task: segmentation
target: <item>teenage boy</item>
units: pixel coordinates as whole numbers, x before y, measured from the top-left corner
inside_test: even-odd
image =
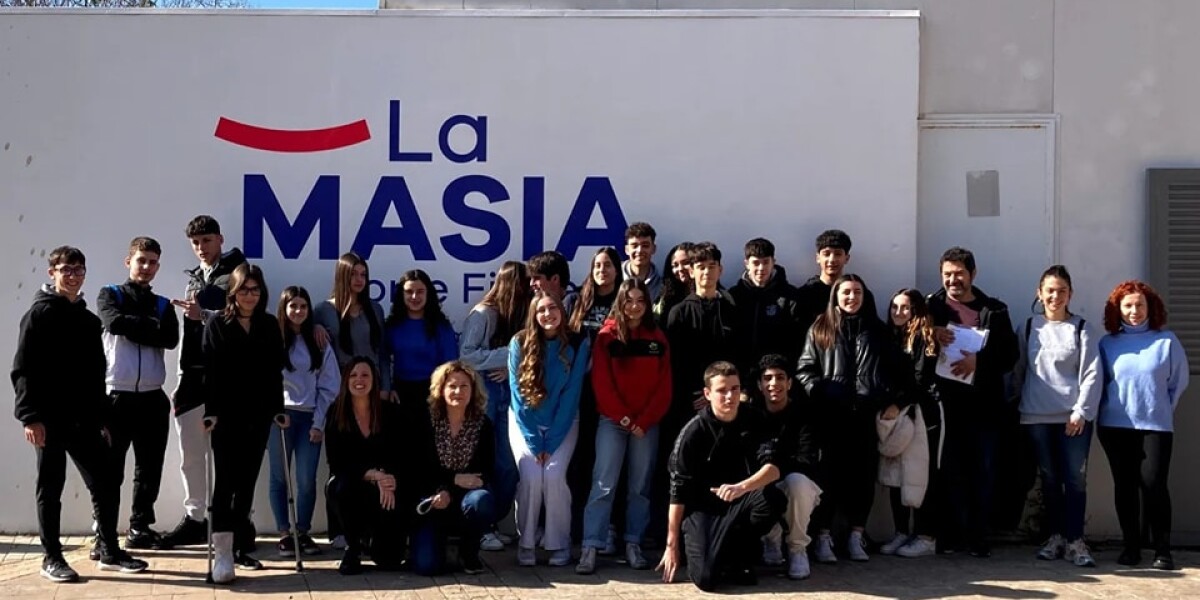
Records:
[[[573,311],[574,304],[578,297],[577,293],[569,289],[571,285],[570,276],[570,266],[565,256],[556,251],[547,251],[535,255],[529,259],[527,266],[530,276],[530,285],[534,292],[545,290],[558,296],[562,301],[566,315],[570,315]]]
[[[185,299],[172,301],[182,309],[184,318],[182,344],[179,359],[179,381],[173,397],[175,430],[179,438],[185,514],[174,529],[163,537],[164,545],[175,546],[207,543],[207,499],[205,495],[205,457],[208,445],[203,421],[206,393],[204,379],[205,363],[201,346],[205,321],[213,314],[224,309],[231,275],[235,268],[246,261],[241,251],[236,248],[226,253],[222,252],[223,238],[219,223],[212,216],[200,215],[191,220],[185,228],[185,232],[200,263],[197,267],[184,271],[188,276]]]
[[[781,354],[796,361],[802,350],[805,331],[800,329],[801,316],[796,299],[797,290],[788,282],[784,268],[775,262],[775,245],[765,238],[755,238],[746,243],[744,249],[744,271],[742,276],[730,291],[737,310],[738,346],[742,352],[738,365],[743,372],[749,373],[761,357],[770,354]]]
[[[66,473],[66,456],[71,456],[91,496],[100,547],[99,569],[133,573],[145,570],[148,564],[133,557],[120,548],[116,529],[120,489],[109,473],[106,458],[109,452],[108,401],[104,392],[105,353],[101,339],[101,320],[88,310],[81,293],[86,274],[86,258],[79,249],[63,245],[50,252],[48,275],[53,283],[42,286],[34,295],[32,306],[22,318],[11,376],[15,393],[15,416],[23,425],[25,439],[35,447],[37,460],[36,499],[40,539],[44,552],[40,575],[54,582],[78,581],[78,575],[64,560],[60,538],[61,499]]]
[[[782,480],[775,485],[788,497],[783,519],[787,527],[788,565],[788,577],[796,581],[808,578],[811,571],[806,549],[811,540],[807,532],[812,513],[819,502],[822,489],[814,482],[819,456],[819,448],[814,429],[812,411],[802,402],[794,401],[791,392],[796,360],[783,355],[771,354],[762,357],[757,366],[758,393],[755,403],[766,411],[769,435],[775,440],[775,453]],[[767,565],[784,563],[782,548],[782,528],[777,523],[763,539],[763,560]]]
[[[650,295],[648,299],[652,302],[660,296],[663,285],[662,277],[653,261],[656,250],[656,231],[650,224],[643,222],[635,222],[627,227],[625,234],[625,253],[629,258],[622,265],[624,277],[628,279],[635,279],[643,281],[646,285]]]
[[[731,363],[722,361],[708,366],[703,376],[706,407],[685,426],[676,440],[669,464],[670,500],[666,547],[659,565],[665,582],[671,582],[680,564],[680,548],[687,557],[687,573],[695,585],[703,591],[712,591],[718,582],[753,585],[756,581],[752,565],[757,555],[758,540],[780,520],[786,500],[782,492],[773,484],[779,477],[774,448],[763,413],[751,406],[742,406],[742,392],[737,368]]]
[[[156,295],[150,286],[160,266],[161,245],[150,237],[136,237],[131,242],[125,262],[130,278],[123,284],[103,287],[98,295],[97,309],[104,328],[103,341],[107,364],[106,389],[110,397],[111,473],[118,490],[124,479],[126,456],[132,444],[135,460],[132,509],[125,548],[162,548],[161,537],[150,528],[155,521],[154,505],[158,496],[170,425],[170,401],[162,389],[166,379],[165,350],[176,347],[179,340],[179,323],[168,298]]]
[[[819,274],[811,278],[798,288],[796,295],[800,317],[799,329],[802,338],[819,315],[826,311],[830,303],[830,297],[833,283],[843,274],[846,264],[850,261],[851,239],[844,231],[833,229],[822,232],[816,239],[816,262],[819,268]],[[873,293],[864,288],[865,293],[863,307],[871,313],[877,312]]]
[[[950,357],[952,373],[958,376],[975,375],[971,385],[954,379],[938,377],[935,384],[943,407],[944,448],[939,476],[946,478],[940,488],[947,491],[951,511],[945,532],[963,532],[969,553],[978,557],[991,556],[986,540],[991,510],[999,437],[1006,415],[1013,413],[1005,399],[1004,375],[1012,369],[1018,357],[1018,342],[1005,303],[988,296],[973,285],[977,273],[975,257],[969,250],[954,246],[943,254],[939,263],[943,288],[929,296],[928,305],[939,343],[944,347],[953,341],[954,335],[946,326],[951,323],[988,330],[985,346],[976,354],[963,352],[962,357]],[[959,540],[946,540],[939,536],[939,550],[951,550]]]

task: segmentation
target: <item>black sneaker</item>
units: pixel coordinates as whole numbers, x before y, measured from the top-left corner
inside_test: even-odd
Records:
[[[248,553],[240,551],[235,551],[234,556],[234,563],[236,568],[244,570],[259,570],[263,568],[263,564]]]
[[[134,557],[125,551],[118,548],[107,555],[100,558],[96,566],[101,570],[108,571],[118,571],[124,573],[138,573],[144,571],[148,568],[148,563]]]
[[[748,566],[741,567],[732,567],[726,572],[725,578],[730,584],[738,586],[757,586],[759,582],[755,568]]]
[[[1139,548],[1126,547],[1121,553],[1117,559],[1117,563],[1124,566],[1135,566],[1139,564],[1141,560],[1141,552]]]
[[[193,520],[185,516],[181,520],[173,530],[162,536],[162,543],[169,547],[207,544],[207,520],[198,521]]]
[[[1172,556],[1169,552],[1163,553],[1159,552],[1155,556],[1152,563],[1152,568],[1159,570],[1166,570],[1168,571],[1175,570],[1175,564]]]
[[[295,556],[296,549],[296,545],[295,541],[291,535],[284,535],[279,541],[276,546],[279,556],[286,558],[291,558]]]
[[[477,554],[468,554],[461,557],[460,560],[463,571],[467,574],[474,575],[480,574],[485,571],[485,567]]]
[[[338,572],[342,575],[356,575],[362,573],[362,567],[360,554],[357,550],[347,549],[341,561],[338,566]]]
[[[322,553],[320,546],[306,533],[302,533],[299,537],[299,545],[302,553],[307,556],[318,555]]]
[[[99,561],[102,555],[101,546],[99,539],[97,537],[89,551],[89,560],[94,561]]]
[[[158,550],[169,548],[164,547],[163,538],[160,534],[151,529],[141,530],[135,529],[131,527],[126,537],[125,546],[126,550],[141,549],[153,549]]]
[[[987,558],[991,557],[992,553],[989,545],[982,542],[971,543],[968,550],[970,556],[978,558]]]
[[[78,581],[78,573],[70,567],[61,555],[47,555],[43,560],[40,572],[41,576],[46,579],[56,583],[74,582]]]

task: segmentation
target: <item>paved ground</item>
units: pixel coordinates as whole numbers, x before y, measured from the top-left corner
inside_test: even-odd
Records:
[[[445,600],[575,598],[592,600],[641,599],[679,600],[706,596],[687,583],[664,585],[649,571],[635,572],[613,561],[602,561],[596,576],[577,576],[571,568],[520,568],[515,565],[515,552],[485,553],[490,571],[480,576],[453,575],[429,579],[404,573],[372,573],[346,578],[336,574],[336,553],[328,552],[307,562],[305,574],[294,573],[290,562],[275,559],[267,539],[261,539],[259,557],[265,560],[267,569],[254,573],[240,572],[239,580],[229,587],[215,587],[204,583],[205,555],[201,549],[141,553],[151,564],[151,572],[133,576],[98,572],[86,558],[86,538],[69,538],[67,558],[83,577],[84,583],[55,585],[39,577],[40,549],[34,537],[0,536],[0,597],[34,599],[110,598],[115,599],[170,598],[184,600],[239,597],[269,599],[339,598]],[[1172,572],[1117,568],[1115,548],[1096,551],[1099,569],[1079,569],[1062,562],[1047,563],[1033,560],[1034,547],[1000,547],[993,558],[985,560],[956,556],[911,560],[876,556],[868,563],[816,567],[812,579],[794,583],[769,570],[763,569],[758,587],[733,588],[729,591],[752,598],[806,593],[806,598],[898,598],[916,600],[948,597],[1017,599],[1090,598],[1137,599],[1200,598],[1200,552],[1178,552],[1175,557],[1183,570]]]

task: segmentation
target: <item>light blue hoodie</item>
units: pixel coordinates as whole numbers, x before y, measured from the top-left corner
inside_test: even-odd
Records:
[[[1173,412],[1189,381],[1189,366],[1183,347],[1173,333],[1167,330],[1149,330],[1148,322],[1136,327],[1123,325],[1120,332],[1104,336],[1099,343],[1104,379],[1104,387],[1098,422],[1100,426],[1169,432],[1173,431]]]
[[[518,334],[510,342],[508,354],[509,382],[511,393],[511,409],[514,413],[516,422],[531,453],[537,455],[543,452],[553,454],[565,439],[578,416],[580,396],[584,377],[588,369],[590,357],[590,343],[585,336],[577,349],[570,347],[565,351],[566,365],[560,358],[559,352],[561,343],[556,339],[548,341],[545,348],[544,373],[545,398],[536,408],[530,407],[519,393],[519,367],[523,357]]]

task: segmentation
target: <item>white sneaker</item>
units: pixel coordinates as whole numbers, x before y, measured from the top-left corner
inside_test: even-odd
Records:
[[[1095,567],[1096,563],[1091,555],[1088,547],[1082,538],[1068,544],[1065,551],[1065,557],[1076,566],[1081,567]]]
[[[908,558],[914,558],[928,556],[935,554],[936,550],[936,542],[933,540],[916,536],[896,550],[895,555]]]
[[[536,566],[536,552],[535,548],[518,547],[517,556],[518,566],[531,567]]]
[[[589,575],[594,573],[596,568],[596,558],[597,550],[593,547],[582,547],[580,559],[575,568],[575,573],[582,575]]]
[[[859,562],[864,562],[869,560],[869,556],[866,551],[866,544],[861,531],[852,531],[848,539],[848,553],[851,560]]]
[[[893,555],[911,539],[909,535],[902,533],[896,533],[893,539],[879,547],[879,553],[885,555]]]
[[[1062,536],[1058,534],[1053,534],[1047,541],[1041,550],[1037,554],[1037,558],[1041,560],[1056,560],[1064,556],[1065,548],[1065,541]]]
[[[482,536],[480,544],[480,549],[486,551],[504,551],[504,544],[493,531]]]
[[[214,583],[223,584],[232,582],[236,577],[234,566],[234,554],[233,550],[234,538],[234,532],[214,532],[211,537],[214,548],[214,557],[212,569],[212,578]]]
[[[548,565],[558,567],[568,565],[572,560],[570,548],[551,551],[551,555],[548,561]]]
[[[762,537],[763,550],[762,559],[764,564],[768,566],[779,566],[786,562],[782,549],[782,527],[777,524],[771,530],[768,534]]]
[[[817,562],[824,564],[835,564],[838,560],[833,550],[833,542],[830,534],[819,534],[818,537],[816,550],[814,554]]]
[[[345,550],[347,547],[347,543],[344,535],[338,535],[332,539],[330,543],[330,548],[337,550]]]
[[[811,573],[811,569],[808,557],[806,551],[793,552],[789,558],[788,577],[793,580],[800,580],[807,579]]]

